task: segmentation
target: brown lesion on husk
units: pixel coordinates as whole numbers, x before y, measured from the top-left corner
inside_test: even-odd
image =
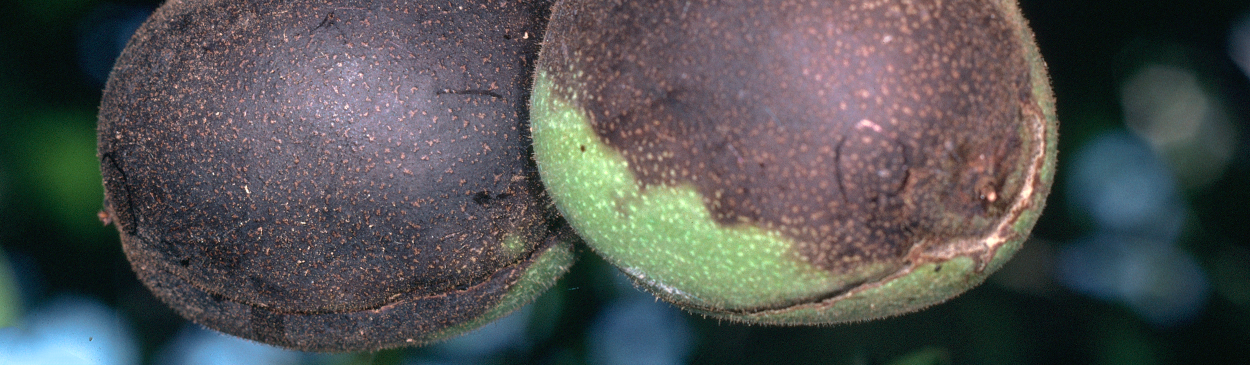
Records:
[[[871,263],[899,267],[919,245],[961,242],[990,234],[1018,198],[1035,137],[1021,109],[1034,105],[1029,69],[1016,25],[992,2],[963,0],[879,1],[756,1],[752,3],[670,0],[650,2],[588,2],[562,4],[552,18],[576,19],[555,23],[548,30],[541,70],[554,80],[556,95],[584,109],[600,139],[622,155],[644,187],[690,184],[698,189],[717,222],[726,225],[752,224],[782,232],[800,242],[797,252],[810,263],[838,273]]]

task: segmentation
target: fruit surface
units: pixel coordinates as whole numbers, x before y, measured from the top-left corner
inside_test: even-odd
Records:
[[[568,242],[552,231],[529,150],[527,119],[528,83],[547,9],[539,4],[478,1],[240,1],[172,0],[161,7],[137,32],[117,62],[105,91],[99,117],[99,154],[106,192],[106,211],[120,231],[125,252],[143,283],[185,317],[223,332],[276,345],[316,351],[366,350],[424,343],[470,330],[521,306],[549,287],[573,260]]]
[[[980,283],[1018,250],[1041,210],[1053,176],[1057,124],[1045,69],[1023,18],[1013,0],[821,1],[758,0],[617,2],[564,0],[554,5],[536,72],[532,106],[535,157],[545,186],[572,227],[599,253],[657,296],[699,313],[756,323],[805,324],[866,320],[912,311],[946,300]]]

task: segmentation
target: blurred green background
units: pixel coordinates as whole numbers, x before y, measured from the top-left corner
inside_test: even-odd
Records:
[[[773,328],[725,323],[683,313],[634,289],[613,269],[586,251],[571,273],[534,305],[468,336],[430,347],[368,354],[320,355],[284,351],[210,332],[187,323],[155,299],[136,279],[120,250],[116,230],[97,219],[103,195],[95,152],[95,115],[104,78],[126,39],[158,2],[131,0],[2,0],[0,8],[0,144],[0,364],[346,364],[351,363],[426,364],[531,363],[554,364],[714,364],[743,363],[870,364],[1250,364],[1250,52],[1250,0],[1137,0],[1021,1],[1052,73],[1061,122],[1060,171],[1047,209],[1025,249],[987,283],[947,303],[914,314],[866,323],[806,328]]]

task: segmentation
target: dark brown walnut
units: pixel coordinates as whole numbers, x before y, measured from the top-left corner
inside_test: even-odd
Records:
[[[138,31],[117,62],[105,90],[99,117],[99,149],[108,214],[116,220],[126,253],[139,277],[161,298],[188,319],[224,332],[281,346],[320,351],[364,350],[428,342],[469,330],[528,301],[552,283],[569,264],[568,244],[550,232],[539,183],[528,152],[527,85],[545,20],[545,5],[538,2],[440,1],[245,1],[173,0],[162,6]]]
[[[535,144],[546,185],[563,185],[565,171],[577,168],[578,151],[564,152],[539,133],[564,128],[562,103],[583,116],[595,139],[575,147],[601,143],[622,160],[642,191],[686,187],[696,190],[717,227],[753,227],[783,235],[799,258],[842,279],[826,290],[803,297],[743,299],[736,294],[720,299],[680,283],[706,285],[716,263],[694,264],[690,273],[670,272],[666,278],[636,268],[651,265],[633,248],[603,248],[625,243],[587,241],[602,252],[628,251],[629,259],[608,258],[665,298],[702,310],[747,313],[781,309],[823,301],[902,275],[921,262],[922,252],[946,252],[947,258],[976,251],[983,268],[998,246],[980,242],[1026,214],[1029,224],[1047,189],[1053,152],[1053,124],[1043,116],[1051,101],[1042,66],[1014,2],[989,0],[830,1],[566,1],[556,3],[539,64],[535,107]],[[564,195],[553,190],[557,203],[584,236],[589,229],[574,216],[597,216],[568,201],[588,198]],[[738,249],[722,245],[691,250]],[[562,141],[567,132],[550,132]],[[673,252],[686,249],[676,241]]]

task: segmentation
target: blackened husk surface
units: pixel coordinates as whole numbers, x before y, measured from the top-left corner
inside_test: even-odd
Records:
[[[752,224],[780,231],[797,240],[802,258],[830,271],[846,271],[867,264],[903,265],[903,257],[916,245],[937,245],[957,237],[984,237],[1019,194],[1029,128],[1023,125],[1022,108],[1032,105],[1029,72],[1015,24],[1009,24],[997,2],[964,0],[874,1],[755,1],[661,0],[657,1],[562,1],[554,7],[539,69],[554,79],[555,94],[584,110],[599,138],[626,158],[630,169],[645,187],[690,185],[698,189],[715,220],[724,225]]]
[[[408,336],[446,327],[487,310],[519,275],[520,265],[547,237],[536,174],[528,153],[528,84],[545,20],[544,3],[380,1],[174,1],[165,4],[143,25],[119,59],[105,91],[99,119],[99,151],[106,189],[106,208],[116,219],[128,257],[145,282],[181,313],[233,334],[290,346],[313,346],[284,337],[282,321],[303,321],[307,330],[335,331],[343,342],[367,347],[384,339],[349,339],[356,336]],[[518,252],[502,248],[506,234],[516,234],[524,247]],[[389,321],[387,326],[368,327],[372,321]]]

